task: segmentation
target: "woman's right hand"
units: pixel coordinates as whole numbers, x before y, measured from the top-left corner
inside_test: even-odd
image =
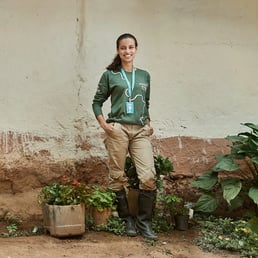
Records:
[[[114,128],[114,122],[108,123],[105,122],[101,124],[101,126],[103,129],[107,134],[111,134]]]
[[[99,123],[99,124],[104,131],[108,134],[111,134],[113,130],[114,126],[114,122],[109,123],[108,124],[105,120],[103,116],[104,115],[100,115],[96,117],[98,118],[97,119]]]

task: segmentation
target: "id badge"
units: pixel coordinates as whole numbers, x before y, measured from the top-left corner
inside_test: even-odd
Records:
[[[132,102],[126,102],[126,110],[127,114],[133,114],[134,112],[134,103]]]

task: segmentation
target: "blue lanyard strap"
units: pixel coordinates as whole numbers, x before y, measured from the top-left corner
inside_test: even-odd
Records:
[[[131,85],[130,83],[123,68],[121,68],[121,72],[123,76],[124,77],[128,87],[128,92],[130,99],[132,96],[132,92],[135,85],[135,70],[133,67],[132,74],[132,81]]]

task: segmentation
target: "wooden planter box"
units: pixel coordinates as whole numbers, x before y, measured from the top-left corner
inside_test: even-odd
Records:
[[[45,204],[43,207],[43,218],[44,228],[53,236],[60,237],[64,237],[78,235],[82,235],[85,231],[85,204],[58,206],[60,205],[51,205]]]

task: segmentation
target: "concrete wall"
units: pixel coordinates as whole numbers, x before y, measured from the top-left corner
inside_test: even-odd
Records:
[[[70,174],[88,182],[107,183],[106,153],[102,141],[102,131],[95,120],[91,108],[91,103],[100,75],[115,56],[115,40],[121,33],[128,32],[134,33],[140,43],[135,65],[148,70],[152,75],[151,106],[151,113],[155,134],[153,141],[155,152],[171,157],[175,165],[177,174],[191,177],[201,173],[213,164],[215,154],[227,152],[226,142],[221,138],[246,129],[239,124],[245,122],[257,122],[258,112],[256,105],[258,94],[257,79],[258,55],[258,2],[254,0],[140,0],[123,1],[113,0],[44,0],[1,0],[0,5],[0,149],[0,194],[24,194],[40,187],[63,174]],[[8,199],[5,195],[0,202],[3,207],[8,206]],[[108,112],[108,102],[104,109]]]
[[[103,4],[104,1],[89,1],[87,11],[88,25],[87,30],[89,39],[86,50],[94,46],[97,50],[100,58],[96,58],[96,53],[91,50],[87,59],[90,63],[94,62],[96,70],[91,75],[90,84],[94,85],[98,78],[100,71],[111,60],[110,53],[115,52],[114,39],[121,33],[129,30],[139,38],[139,50],[136,65],[148,69],[152,76],[152,99],[151,112],[156,131],[156,135],[160,137],[167,137],[180,135],[206,138],[211,137],[223,137],[229,133],[239,132],[241,122],[251,121],[255,122],[257,116],[256,105],[258,80],[256,74],[258,61],[257,57],[258,37],[256,31],[258,20],[258,1],[235,0],[217,1],[201,1],[197,0],[185,1],[173,1],[169,0],[153,1],[135,1],[125,2],[113,1],[114,4]],[[106,15],[116,8],[111,19]]]

